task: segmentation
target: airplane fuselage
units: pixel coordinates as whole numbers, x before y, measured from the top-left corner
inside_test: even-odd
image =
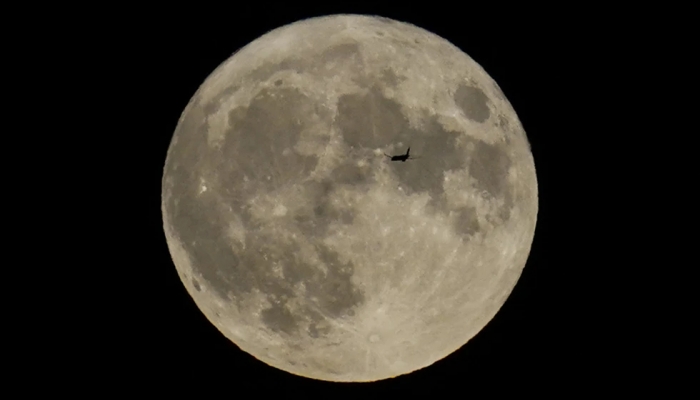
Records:
[[[411,157],[409,156],[410,152],[410,146],[407,150],[406,154],[402,155],[390,156],[386,155],[389,157],[390,157],[390,161],[400,161],[404,162]]]

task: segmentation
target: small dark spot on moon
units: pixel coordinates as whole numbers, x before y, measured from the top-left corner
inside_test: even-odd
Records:
[[[262,310],[261,314],[261,318],[264,324],[274,332],[283,332],[291,335],[297,328],[297,323],[294,316],[283,304],[273,304],[272,307]]]
[[[504,129],[504,130],[509,128],[509,124],[507,118],[503,115],[499,115],[498,117],[497,126]]]
[[[507,221],[510,217],[511,212],[513,208],[514,204],[512,195],[509,191],[506,195],[505,201],[504,204],[499,210],[497,214],[501,219],[503,221]]]
[[[376,31],[377,35],[381,36],[385,36],[385,33],[381,31],[377,31],[377,33]]]
[[[322,52],[319,58],[321,60],[325,63],[336,62],[345,62],[349,59],[354,57],[359,54],[360,50],[359,44],[355,42],[349,42],[336,45]]]
[[[218,110],[219,106],[216,102],[213,101],[208,103],[204,106],[204,111],[206,114],[207,115],[211,115],[215,113]]]
[[[319,337],[319,333],[317,330],[315,325],[313,324],[311,324],[308,329],[309,336],[313,338],[317,338]]]
[[[420,43],[419,39],[414,39],[414,41],[416,44],[420,44],[421,42]]]
[[[490,114],[490,110],[488,106],[488,98],[480,88],[474,86],[460,85],[454,95],[454,101],[462,110],[467,118],[482,123],[489,119]]]
[[[382,71],[382,74],[380,80],[388,86],[391,87],[395,87],[402,81],[406,79],[403,77],[399,77],[394,70],[390,68],[387,68]]]
[[[278,86],[279,86],[284,82],[280,79],[279,79],[275,81],[275,85]]]
[[[478,232],[479,228],[479,224],[476,213],[476,209],[472,207],[464,207],[457,210],[456,211],[457,214],[454,220],[454,224],[453,228],[458,234],[463,235],[470,236]]]
[[[317,218],[321,218],[328,217],[333,211],[331,208],[330,204],[326,203],[322,203],[313,208],[314,213]]]
[[[318,338],[322,336],[324,336],[330,333],[330,329],[331,328],[326,325],[319,325],[316,323],[311,323],[308,328],[307,331],[308,335],[312,338]]]
[[[192,283],[194,287],[198,292],[202,290],[201,289],[199,282],[196,279],[192,278]]]
[[[355,216],[355,211],[351,209],[340,210],[340,220],[343,224],[350,225],[354,222]]]

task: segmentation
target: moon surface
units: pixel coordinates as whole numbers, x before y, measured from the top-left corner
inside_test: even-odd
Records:
[[[180,279],[202,312],[233,343],[266,364],[297,375],[327,381],[374,381],[402,375],[431,365],[464,345],[494,317],[516,284],[531,250],[538,210],[536,170],[528,141],[516,113],[497,85],[475,61],[447,41],[416,26],[384,18],[355,15],[336,15],[300,21],[272,31],[247,45],[219,66],[198,89],[182,114],[168,151],[162,183],[162,212],[166,239]],[[416,159],[394,163],[382,154],[404,154],[409,145]]]

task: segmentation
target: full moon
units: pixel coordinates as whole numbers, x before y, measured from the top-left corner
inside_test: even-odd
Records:
[[[167,153],[162,182],[162,212],[165,237],[180,279],[203,314],[233,343],[262,362],[295,375],[327,381],[375,381],[410,373],[439,361],[467,343],[496,315],[516,284],[531,250],[538,210],[537,179],[528,139],[509,101],[483,68],[449,41],[413,25],[376,16],[336,15],[300,21],[271,31],[236,52],[204,81],[182,113]],[[393,161],[388,156],[404,154],[410,146],[410,159]]]

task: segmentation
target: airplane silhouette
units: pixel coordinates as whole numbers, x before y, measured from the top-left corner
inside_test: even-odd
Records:
[[[408,147],[407,152],[403,155],[388,156],[385,152],[384,155],[390,158],[390,161],[400,161],[404,162],[409,159],[416,159],[420,157],[412,157],[409,155],[410,151],[410,147]]]

